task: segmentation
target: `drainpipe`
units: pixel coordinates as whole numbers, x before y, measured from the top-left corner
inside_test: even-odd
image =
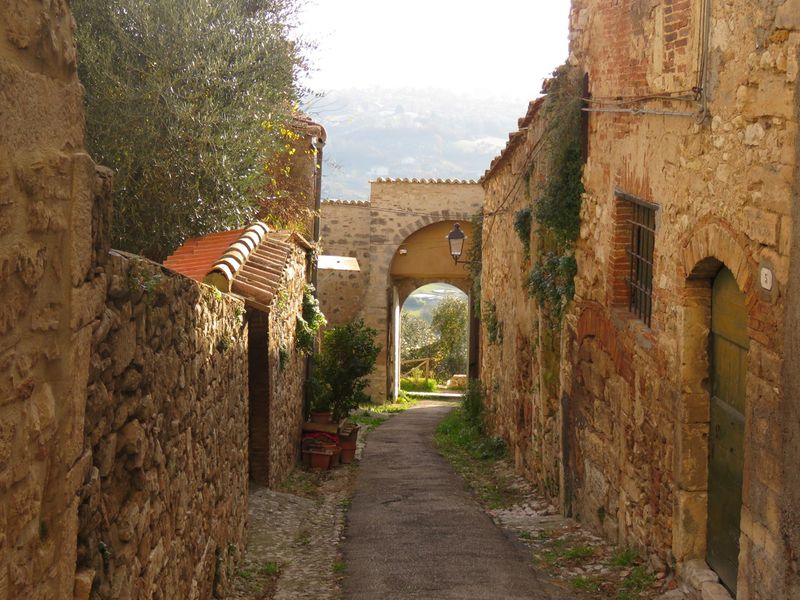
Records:
[[[323,135],[312,137],[311,144],[315,152],[315,167],[314,188],[315,212],[313,224],[312,241],[316,249],[320,240],[320,225],[322,170],[323,150],[325,143],[325,130],[320,126]],[[315,364],[314,359],[316,348],[307,356],[306,365],[306,378],[304,402],[304,413],[306,417],[310,414],[311,394],[311,382],[313,378]],[[318,271],[318,260],[315,256],[311,266],[310,276],[314,297],[318,297],[317,287]]]

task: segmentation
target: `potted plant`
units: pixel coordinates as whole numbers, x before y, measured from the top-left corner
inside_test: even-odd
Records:
[[[367,386],[366,378],[374,369],[380,348],[376,343],[377,330],[366,326],[363,320],[360,319],[348,324],[334,327],[324,332],[321,349],[317,361],[317,376],[321,387],[330,393],[328,397],[333,414],[334,421],[338,422],[345,418],[362,403],[369,401],[369,397],[363,392]]]
[[[310,421],[313,423],[327,423],[331,422],[333,413],[331,399],[332,401],[331,388],[325,382],[321,381],[319,377],[315,377],[309,382],[311,387],[310,410]]]

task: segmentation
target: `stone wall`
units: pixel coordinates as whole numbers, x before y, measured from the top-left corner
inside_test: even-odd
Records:
[[[89,367],[92,309],[102,302],[102,276],[96,269],[93,241],[93,200],[96,178],[94,162],[83,151],[83,91],[76,75],[76,51],[73,40],[74,25],[67,0],[9,0],[0,8],[0,284],[4,290],[0,307],[0,598],[38,597],[71,598],[75,574],[78,492],[89,460],[83,448],[83,407]]]
[[[324,254],[355,257],[359,262],[360,272],[323,270],[318,271],[318,285],[321,308],[331,326],[342,325],[353,321],[363,312],[370,267],[370,211],[368,202],[352,201],[324,201],[321,210],[321,246]]]
[[[540,249],[538,235],[533,232],[528,256],[514,226],[517,212],[533,206],[530,190],[544,177],[542,161],[535,158],[541,155],[541,138],[546,121],[539,101],[531,104],[528,112],[500,158],[494,162],[482,181],[485,191],[482,254],[481,303],[483,318],[481,330],[481,380],[485,389],[488,424],[493,434],[503,436],[511,450],[518,470],[538,484],[540,490],[552,498],[558,498],[560,465],[559,384],[560,330],[538,306],[525,287],[528,275]],[[496,331],[489,332],[488,312],[493,312],[497,320]]]
[[[298,314],[302,314],[303,293],[306,285],[306,251],[295,245],[284,273],[284,286],[278,293],[271,307],[269,318],[269,342],[268,362],[270,387],[269,394],[269,485],[274,486],[281,482],[296,465],[299,457],[305,387],[306,365],[306,356],[296,348],[296,319]]]
[[[222,588],[243,545],[247,508],[247,334],[243,302],[141,258],[112,251],[105,275],[108,299],[101,317],[92,324],[91,371],[86,403],[85,449],[92,461],[81,495],[78,553],[79,580],[92,585],[92,598],[207,598]]]
[[[688,89],[696,85],[703,38],[700,25],[701,3],[574,0],[571,19],[572,58],[588,71],[593,104],[613,111],[591,113],[581,235],[577,252],[576,301],[566,320],[567,355],[562,372],[563,389],[569,400],[565,416],[570,434],[565,474],[570,508],[579,516],[621,543],[648,547],[679,562],[705,556],[709,411],[708,350],[710,279],[722,264],[730,268],[747,299],[749,350],[746,383],[744,480],[738,590],[739,598],[786,598],[787,567],[793,554],[784,542],[781,514],[785,461],[797,460],[784,452],[785,421],[781,371],[792,230],[791,211],[797,155],[797,83],[800,28],[796,1],[712,3],[709,27],[708,79],[704,84],[708,113],[699,117],[680,114],[701,112],[703,106]],[[653,313],[651,327],[630,314],[618,298],[621,256],[614,233],[621,215],[615,189],[659,205],[655,239]],[[775,276],[771,292],[760,285],[762,267]],[[622,97],[644,113],[614,111]]]

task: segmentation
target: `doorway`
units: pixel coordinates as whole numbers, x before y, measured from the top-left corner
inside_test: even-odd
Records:
[[[711,396],[709,440],[707,550],[707,562],[719,576],[721,581],[735,597],[739,557],[740,517],[741,513],[744,457],[744,440],[747,355],[749,345],[745,296],[739,288],[731,271],[723,267],[714,279],[712,291],[710,352]]]

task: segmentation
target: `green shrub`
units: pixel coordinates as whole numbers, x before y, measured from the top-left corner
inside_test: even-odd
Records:
[[[470,424],[482,427],[483,423],[484,397],[483,385],[477,379],[470,379],[467,385],[467,389],[462,400],[462,407],[465,418]]]
[[[435,392],[437,387],[437,381],[432,378],[417,378],[409,377],[407,378],[401,378],[400,385],[401,390],[406,391],[429,392]]]
[[[317,368],[312,385],[312,398],[321,403],[326,397],[333,411],[334,420],[339,420],[347,416],[362,403],[369,401],[369,397],[364,393],[367,383],[366,378],[374,369],[380,348],[376,343],[377,331],[365,325],[364,321],[360,319],[351,323],[331,328],[324,333],[321,350],[317,358]]]

